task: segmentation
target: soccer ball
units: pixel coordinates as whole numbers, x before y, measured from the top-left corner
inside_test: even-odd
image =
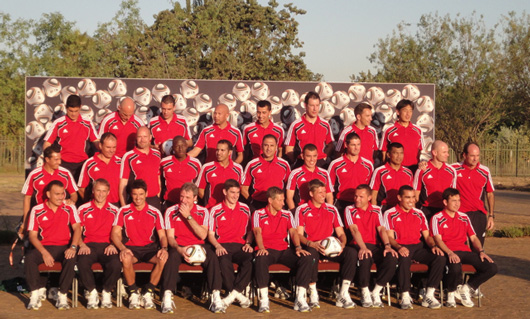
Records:
[[[393,107],[395,107],[400,100],[402,99],[402,95],[400,91],[396,89],[391,89],[387,91],[385,99],[385,102],[389,105]]]
[[[34,108],[34,116],[37,121],[43,124],[47,123],[48,122],[52,119],[53,115],[53,110],[49,105],[45,104],[41,104]]]
[[[377,87],[373,86],[375,87],[370,87],[367,91],[365,97],[366,99],[370,104],[375,106],[377,104],[384,100],[385,96],[383,90],[379,87]]]
[[[45,92],[46,96],[51,98],[59,96],[62,88],[61,84],[57,79],[53,78],[52,79],[48,79],[43,82],[44,94]]]
[[[199,113],[204,113],[211,109],[213,101],[212,100],[207,94],[203,93],[201,93],[196,96],[194,100],[194,106]]]
[[[420,96],[420,92],[418,87],[416,85],[410,84],[405,85],[405,86],[402,91],[402,95],[404,99],[409,99],[407,100],[415,101]]]
[[[336,91],[331,98],[330,102],[336,109],[341,110],[345,107],[350,103],[350,98],[346,92],[344,91]]]
[[[419,112],[424,113],[428,113],[433,111],[434,109],[434,104],[432,100],[429,96],[422,96],[416,100],[416,106]]]
[[[283,104],[282,106],[282,102],[279,97],[275,96],[270,96],[266,99],[271,103],[271,114],[273,115],[277,114],[281,111]]]
[[[232,92],[236,97],[239,101],[245,101],[249,99],[251,92],[251,91],[250,87],[246,84],[242,82],[240,82],[235,85],[234,86]]]
[[[306,106],[305,103],[305,98],[308,92],[303,93],[300,97],[300,106],[304,108],[304,110]]]
[[[91,121],[94,119],[94,113],[93,109],[86,105],[82,105],[80,109],[80,114],[82,118],[86,120]]]
[[[61,103],[56,106],[55,105],[54,112],[54,116],[57,118],[62,116],[66,114],[66,108],[64,103]]]
[[[148,88],[144,87],[140,87],[135,90],[133,94],[133,98],[136,103],[141,106],[148,106],[151,101],[152,97],[151,91]]]
[[[112,101],[112,97],[111,96],[107,91],[103,90],[98,90],[92,97],[92,101],[94,105],[95,106],[100,109],[108,107]]]
[[[237,105],[237,101],[236,97],[232,94],[228,93],[224,93],[220,95],[218,99],[218,104],[222,104],[226,105],[229,109],[230,111],[234,110]]]
[[[366,93],[366,89],[363,84],[355,83],[349,87],[348,92],[350,99],[355,102],[360,102],[363,100]]]
[[[335,114],[335,110],[331,103],[327,100],[322,100],[321,103],[319,114],[321,117],[327,120],[328,120]]]
[[[31,87],[26,93],[26,102],[32,105],[37,105],[41,104],[45,101],[45,97],[44,93],[42,89],[38,87]]]
[[[135,113],[145,124],[146,126],[148,123],[148,114],[150,110],[149,107],[145,106],[140,106],[140,107],[136,109]]]
[[[176,111],[177,113],[181,113],[187,106],[187,100],[180,94],[173,94],[174,100],[175,98],[175,103]]]
[[[324,248],[324,252],[326,257],[335,257],[339,255],[342,249],[342,247],[341,243],[338,238],[334,237],[333,235],[322,240],[320,243]]]
[[[183,112],[182,114],[186,119],[189,126],[193,126],[197,124],[199,119],[199,113],[196,109],[192,108],[186,108]]]
[[[185,99],[189,99],[193,98],[197,95],[199,91],[199,87],[197,83],[195,81],[191,80],[186,80],[181,83],[181,92],[183,96]]]
[[[240,108],[240,112],[247,112],[251,114],[253,116],[255,116],[257,112],[257,109],[256,102],[255,102],[251,100],[247,100],[242,103]]]
[[[123,80],[117,79],[110,81],[108,87],[108,91],[112,97],[122,97],[126,95],[127,91],[127,87],[126,83]]]
[[[77,88],[73,86],[65,86],[61,91],[60,95],[60,99],[62,103],[66,104],[66,102],[67,100],[70,95],[78,95]]]
[[[268,85],[262,82],[257,82],[253,84],[251,91],[252,96],[253,96],[258,100],[264,100],[269,96],[270,92]]]
[[[83,96],[91,96],[95,94],[96,92],[96,86],[93,80],[91,79],[84,79],[80,81],[79,80],[77,87],[79,94]]]
[[[299,104],[300,102],[300,98],[299,93],[292,89],[287,89],[282,93],[281,97],[281,101],[283,105],[291,106],[295,106]]]
[[[427,113],[423,113],[417,118],[416,125],[418,125],[424,134],[425,133],[430,132],[434,127],[434,121],[432,117],[428,114]]]
[[[333,90],[331,85],[329,83],[325,82],[320,82],[315,88],[315,92],[319,94],[321,100],[325,100],[330,98],[333,94]]]
[[[356,121],[356,117],[355,116],[354,111],[352,108],[346,107],[341,112],[339,116],[340,116],[340,118],[343,122],[344,126],[347,126],[355,122]]]
[[[108,109],[104,108],[105,109],[100,109],[96,112],[95,117],[95,122],[98,124],[100,124],[105,117],[106,116],[111,113],[112,113],[112,111]]]
[[[26,136],[31,139],[34,140],[41,136],[45,133],[46,129],[45,129],[44,125],[43,125],[37,121],[33,121],[29,122],[25,129],[26,133]]]
[[[228,121],[233,127],[237,127],[238,125],[238,120],[239,112],[235,111],[230,111],[229,114]]]
[[[173,145],[173,141],[172,139],[168,139],[162,143],[162,145],[161,149],[162,149],[165,156],[167,156],[171,155],[171,153]]]
[[[192,245],[186,249],[186,253],[189,257],[188,258],[190,264],[195,266],[199,265],[205,261],[206,259],[206,252],[204,248],[200,245],[195,244],[197,245]]]
[[[170,90],[168,86],[166,84],[160,83],[154,86],[152,90],[152,95],[155,101],[160,103],[163,97],[170,94]]]
[[[394,111],[390,106],[386,104],[381,104],[383,105],[378,106],[375,111],[376,112],[383,114],[384,118],[384,123],[388,123],[393,119]]]

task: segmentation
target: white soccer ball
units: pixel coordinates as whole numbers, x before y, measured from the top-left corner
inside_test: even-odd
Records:
[[[384,117],[384,123],[388,123],[392,121],[394,113],[394,110],[389,105],[385,104],[382,104],[377,107],[376,106],[375,112],[382,113]]]
[[[424,134],[425,133],[430,132],[434,127],[434,121],[432,117],[428,114],[427,113],[423,113],[417,118],[416,125],[418,125]]]
[[[34,110],[34,115],[36,120],[41,123],[44,124],[48,122],[52,119],[53,115],[53,110],[49,105],[45,104],[41,104],[37,106],[36,106]]]
[[[242,102],[248,100],[250,96],[251,92],[251,91],[250,87],[246,84],[242,82],[238,82],[240,83],[235,84],[233,88],[232,92],[236,97],[238,100]]]
[[[419,88],[415,85],[411,84],[406,84],[402,91],[402,95],[404,99],[409,99],[407,100],[415,101],[420,96],[420,92]]]
[[[434,109],[434,104],[430,96],[421,96],[421,97],[417,99],[415,103],[417,108],[419,112],[424,113],[428,113],[433,111]]]
[[[77,87],[78,91],[81,96],[86,96],[86,97],[94,95],[96,92],[96,85],[92,79],[85,78],[80,81],[79,80]]]
[[[54,112],[58,118],[59,117],[62,116],[66,114],[66,108],[64,103],[61,103],[54,107]]]
[[[160,103],[163,97],[170,94],[170,90],[168,86],[166,84],[160,83],[154,86],[152,90],[152,95],[155,101],[159,103]]]
[[[118,79],[115,79],[110,82],[109,83],[108,87],[108,91],[112,97],[122,97],[126,95],[127,91],[127,87],[126,83],[122,80]]]
[[[282,101],[279,97],[275,96],[270,96],[266,99],[271,103],[271,113],[272,115],[279,114],[283,106]]]
[[[300,106],[305,109],[306,108],[305,99],[306,96],[308,92],[304,92],[300,97]]]
[[[45,95],[43,91],[40,87],[31,87],[26,93],[26,102],[32,105],[37,105],[42,104],[45,100]]]
[[[172,139],[168,139],[162,143],[162,149],[165,156],[167,156],[171,155],[171,153],[173,145],[173,141]]]
[[[179,113],[186,109],[187,105],[187,100],[180,94],[173,94],[175,101],[176,112]]]
[[[350,99],[354,102],[362,102],[366,93],[366,89],[365,86],[359,83],[355,83],[349,87],[348,92]]]
[[[86,120],[91,121],[94,119],[94,112],[92,108],[87,105],[82,105],[80,109],[80,114],[82,118]]]
[[[148,120],[150,109],[149,107],[145,106],[139,106],[135,111],[135,115],[137,115],[144,123],[146,125],[148,124]]]
[[[255,116],[257,112],[257,103],[251,100],[247,100],[242,103],[240,108],[240,112],[247,112],[251,114],[253,116]]]
[[[192,245],[186,249],[186,254],[188,254],[188,259],[190,264],[196,266],[202,264],[206,259],[206,252],[204,248],[200,245]]]
[[[327,120],[329,120],[335,113],[335,109],[330,102],[331,101],[326,100],[322,100],[321,103],[319,114],[321,117]]]
[[[229,109],[229,111],[230,111],[234,110],[237,105],[237,99],[233,94],[229,93],[224,93],[220,95],[218,99],[218,104],[222,104],[226,105]]]
[[[331,85],[329,83],[325,82],[320,82],[315,88],[315,92],[319,94],[321,100],[325,100],[330,98],[333,94],[333,90]]]
[[[320,244],[324,247],[324,252],[326,257],[335,257],[339,255],[342,249],[342,247],[341,243],[339,239],[333,236],[331,236],[322,240]]]
[[[205,94],[206,93],[201,93],[196,96],[194,100],[194,106],[199,113],[205,113],[209,111],[211,109],[213,102],[209,95]]]
[[[228,121],[233,127],[237,127],[238,121],[239,112],[235,111],[230,111]]]
[[[69,96],[72,95],[77,95],[78,93],[77,88],[73,86],[66,86],[62,88],[60,95],[60,99],[62,103],[66,104],[66,102]]]
[[[344,126],[347,126],[355,122],[356,120],[355,114],[353,109],[349,107],[345,107],[341,112],[339,116],[340,118],[343,122]]]
[[[144,87],[140,87],[135,90],[133,94],[133,98],[136,103],[141,106],[148,106],[150,103],[152,98],[152,94],[151,92],[148,88]]]
[[[184,98],[189,99],[194,98],[199,92],[199,87],[198,85],[195,81],[191,80],[186,80],[181,83],[181,94],[182,94]]]
[[[365,96],[366,100],[372,105],[376,105],[385,99],[385,95],[383,91],[382,88],[374,86],[368,89]]]
[[[391,89],[386,92],[385,103],[393,107],[395,107],[400,100],[402,99],[402,95],[400,91],[396,89]]]
[[[331,105],[333,105],[336,109],[341,110],[345,107],[350,103],[350,98],[346,92],[344,91],[336,91],[330,99]]]
[[[51,98],[59,96],[60,92],[61,92],[62,86],[60,82],[57,79],[54,78],[50,79],[46,79],[43,83],[44,92],[46,96]]]
[[[251,93],[258,101],[260,100],[264,100],[270,95],[270,91],[268,85],[263,82],[257,82],[252,85]]]
[[[293,89],[287,89],[282,93],[281,97],[281,101],[283,105],[290,106],[295,106],[299,104],[300,102],[300,97],[298,93]]]
[[[92,101],[94,105],[95,106],[99,109],[105,108],[109,106],[112,101],[112,97],[107,91],[103,90],[97,90],[93,96],[92,97]]]
[[[44,125],[43,125],[37,121],[33,121],[29,122],[25,129],[26,135],[30,139],[34,140],[38,138],[44,134],[46,130]]]
[[[98,124],[100,124],[105,117],[106,116],[111,113],[112,113],[112,111],[108,109],[104,108],[105,109],[100,109],[96,112],[95,117],[95,122]]]
[[[186,118],[187,122],[190,127],[196,125],[198,122],[200,114],[199,113],[196,109],[192,108],[186,108],[182,113],[182,115]]]

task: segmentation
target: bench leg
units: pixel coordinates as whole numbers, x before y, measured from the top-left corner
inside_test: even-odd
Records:
[[[122,278],[119,278],[117,282],[116,297],[116,306],[118,307],[122,307]]]
[[[78,306],[78,282],[77,278],[74,277],[73,281],[72,282],[72,307],[75,308]]]
[[[444,280],[440,281],[440,301],[443,306],[444,300],[444,294],[443,281]]]
[[[477,288],[478,296],[478,307],[481,307],[481,294],[480,287]]]
[[[387,282],[386,287],[387,296],[387,300],[388,306],[391,306],[391,295],[390,286],[389,282]]]

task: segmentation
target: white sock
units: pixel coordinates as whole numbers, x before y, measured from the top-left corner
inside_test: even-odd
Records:
[[[309,287],[308,289],[310,293],[317,293],[316,283],[311,283],[310,285],[309,283]]]
[[[409,292],[407,291],[408,292],[403,292],[402,295],[402,300],[404,297],[408,297],[410,299],[411,298]]]
[[[341,286],[339,294],[342,295],[348,293],[351,282],[352,281],[347,280],[343,280],[342,282],[342,286]]]
[[[268,288],[266,287],[264,288],[259,288],[258,294],[259,300],[263,300],[264,301],[269,299],[268,296]]]
[[[435,288],[431,287],[428,287],[430,288],[427,288],[426,293],[426,297],[434,297]]]
[[[306,297],[307,292],[306,288],[301,286],[297,286],[297,293],[296,298],[299,300],[306,300],[307,295]]]
[[[380,294],[380,293],[383,288],[383,286],[381,286],[377,284],[376,284],[373,290],[373,293],[376,294]]]
[[[213,290],[212,293],[212,300],[219,300],[220,298],[220,291],[218,290]]]
[[[370,293],[369,288],[368,287],[364,287],[362,288],[361,289],[363,294],[366,293]]]

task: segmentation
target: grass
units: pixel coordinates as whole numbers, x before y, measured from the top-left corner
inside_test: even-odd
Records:
[[[508,227],[504,227],[500,229],[493,231],[494,232],[488,231],[486,236],[491,237],[512,238],[525,237],[530,236],[530,226],[510,226]]]

